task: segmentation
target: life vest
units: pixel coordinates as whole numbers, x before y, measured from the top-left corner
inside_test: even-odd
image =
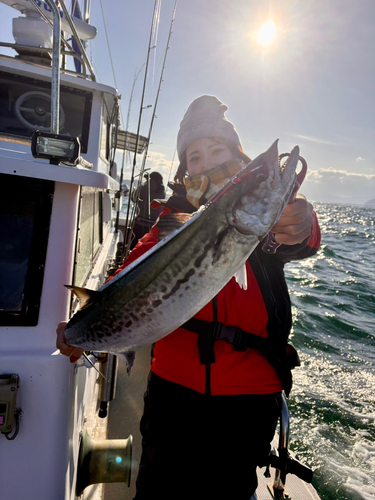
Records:
[[[292,386],[292,379],[291,370],[300,365],[300,360],[297,352],[292,343],[288,341],[284,349],[279,349],[275,350],[274,346],[265,338],[245,331],[237,327],[228,326],[216,321],[212,322],[197,319],[193,317],[181,326],[182,328],[192,331],[198,334],[198,343],[199,355],[201,364],[209,365],[215,362],[214,343],[219,340],[225,341],[232,345],[235,350],[242,352],[249,348],[258,349],[278,374],[286,395],[289,396]]]
[[[285,393],[289,395],[292,385],[292,378],[291,369],[301,364],[294,346],[288,340],[291,327],[291,306],[283,271],[284,264],[290,260],[303,258],[315,253],[317,249],[305,243],[291,247],[284,246],[280,247],[278,256],[268,255],[261,250],[261,243],[249,258],[249,264],[259,287],[267,314],[266,338],[258,333],[247,332],[237,326],[230,326],[218,321],[216,297],[212,302],[213,314],[213,321],[202,320],[195,317],[183,324],[180,328],[197,334],[197,343],[200,363],[205,366],[205,394],[211,394],[211,367],[215,362],[215,345],[218,341],[230,344],[234,350],[242,352],[248,349],[257,349],[277,373]],[[183,186],[169,186],[175,189],[173,196],[167,200],[153,200],[155,205],[162,205],[167,209],[164,213],[183,212],[191,213],[196,210],[186,199]],[[163,376],[155,363],[153,371],[159,375]],[[163,213],[158,226],[163,227]],[[284,258],[278,259],[283,254]]]
[[[294,246],[281,245],[273,256],[262,252],[261,242],[250,256],[246,264],[249,284],[248,290],[242,290],[233,278],[219,293],[216,299],[210,302],[190,320],[168,336],[155,343],[151,370],[160,377],[202,393],[217,395],[242,394],[270,394],[284,389],[288,394],[292,384],[291,370],[293,365],[298,365],[298,357],[289,355],[294,349],[287,344],[292,322],[290,300],[283,270],[284,264],[292,260],[300,260],[316,253],[320,240],[319,226],[315,214],[312,234],[307,241]],[[164,207],[160,217],[149,233],[143,237],[120,269],[125,267],[155,245],[161,236],[163,223],[172,214],[192,213],[196,210],[185,198],[183,186],[179,187],[168,200],[154,200],[153,204]]]

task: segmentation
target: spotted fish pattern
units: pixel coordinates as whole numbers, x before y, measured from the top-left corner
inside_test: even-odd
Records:
[[[237,174],[205,205],[194,214],[184,214],[179,218],[167,220],[161,226],[163,236],[161,241],[142,256],[119,273],[109,282],[96,292],[85,290],[86,297],[83,307],[70,319],[65,332],[65,338],[68,344],[90,350],[120,355],[156,341],[169,334],[193,316],[213,298],[231,278],[277,221],[286,205],[295,183],[295,171],[299,156],[299,150],[297,146],[292,151],[286,166],[280,171],[276,141],[267,151],[256,158]]]

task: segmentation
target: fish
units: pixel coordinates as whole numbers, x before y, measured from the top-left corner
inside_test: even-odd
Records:
[[[284,164],[280,166],[278,151],[278,139],[268,150],[258,156],[227,182],[213,198],[188,217],[182,217],[183,224],[165,236],[153,247],[106,283],[97,291],[74,287],[69,287],[80,298],[81,308],[71,317],[64,334],[65,340],[69,345],[92,351],[112,353],[126,360],[129,372],[134,358],[134,352],[142,346],[150,345],[171,333],[191,318],[209,302],[231,279],[278,220],[292,193],[296,180],[295,172],[299,157],[299,147],[295,146]]]

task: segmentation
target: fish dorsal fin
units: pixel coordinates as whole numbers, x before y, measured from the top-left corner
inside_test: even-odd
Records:
[[[173,231],[180,228],[184,223],[192,217],[192,214],[184,213],[173,213],[171,214],[167,214],[160,218],[157,224],[159,231],[159,240],[164,238]]]
[[[72,291],[78,298],[80,302],[81,309],[83,308],[93,301],[95,297],[100,292],[93,290],[81,287],[79,287],[72,285],[64,285],[64,286]]]

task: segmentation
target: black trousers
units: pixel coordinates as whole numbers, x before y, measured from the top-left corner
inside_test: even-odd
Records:
[[[207,396],[177,384],[169,382],[151,373],[145,398],[144,414],[141,420],[142,454],[137,482],[137,492],[134,500],[188,500],[248,500],[257,487],[256,465],[263,465],[270,451],[270,443],[273,437],[280,412],[280,393],[264,395]]]

